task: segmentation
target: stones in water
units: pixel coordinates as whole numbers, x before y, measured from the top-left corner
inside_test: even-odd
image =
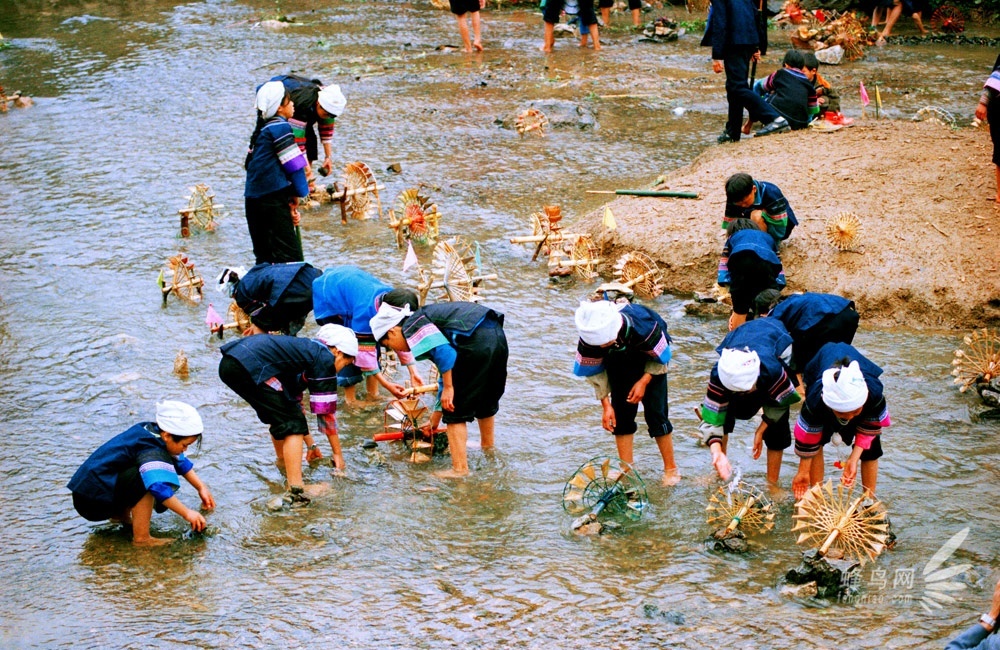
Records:
[[[641,610],[643,617],[652,620],[661,620],[676,625],[683,625],[686,619],[682,613],[674,611],[663,611],[656,604],[647,603],[642,605]]]
[[[817,549],[811,549],[803,553],[802,563],[797,567],[788,571],[785,577],[788,583],[794,585],[804,585],[811,582],[816,584],[816,596],[823,598],[845,595],[852,597],[857,589],[857,578],[860,574],[860,562],[852,560],[833,559],[821,556]]]
[[[749,545],[743,532],[738,529],[730,531],[725,528],[720,528],[715,531],[707,542],[709,549],[719,552],[737,553],[741,554],[749,551]]]
[[[551,129],[569,129],[573,128],[584,130],[598,129],[599,125],[595,111],[588,107],[571,101],[550,99],[533,101],[494,121],[503,128],[513,130],[519,115],[532,108],[542,112],[547,118],[548,122],[547,127]]]

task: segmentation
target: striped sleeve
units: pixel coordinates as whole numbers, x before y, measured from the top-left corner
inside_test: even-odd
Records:
[[[786,371],[782,369],[777,379],[768,390],[768,395],[777,405],[786,407],[799,402],[801,398],[795,388]]]
[[[578,343],[573,369],[573,375],[581,377],[591,377],[599,374],[605,372],[604,359],[604,355],[598,355],[593,352],[599,349],[586,345],[581,339]]]
[[[297,146],[292,133],[285,133],[275,138],[273,146],[276,154],[282,167],[286,174],[290,174],[303,169],[308,165],[304,154]]]
[[[293,118],[288,119],[288,123],[291,127],[293,136],[296,144],[304,154],[306,150],[306,123],[301,120]]]
[[[146,489],[153,494],[158,504],[173,496],[174,492],[180,487],[179,479],[173,463],[157,459],[144,462],[139,466],[140,476]]]
[[[882,397],[875,403],[871,409],[866,409],[866,413],[861,415],[856,428],[855,444],[866,450],[870,448],[875,438],[880,435],[882,429],[891,425],[891,420],[885,399]]]
[[[725,423],[728,406],[731,396],[730,391],[724,387],[718,379],[717,370],[713,369],[708,385],[706,396],[701,409],[701,417],[704,423],[713,426],[722,427]]]
[[[657,325],[652,334],[653,343],[647,353],[652,359],[659,363],[664,365],[668,364],[672,356],[672,351],[666,335],[658,325]]]
[[[310,396],[310,409],[312,413],[319,415],[335,415],[337,408],[337,385],[336,374],[333,377],[317,379],[307,379]]]
[[[334,135],[335,125],[335,118],[331,118],[327,119],[319,119],[318,126],[320,141],[322,143],[331,143]]]

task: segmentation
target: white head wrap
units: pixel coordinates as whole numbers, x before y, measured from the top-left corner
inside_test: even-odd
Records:
[[[343,111],[346,105],[346,99],[341,91],[339,85],[332,84],[323,88],[318,95],[318,103],[323,109],[334,116],[339,116]]]
[[[160,429],[178,437],[187,437],[201,435],[203,431],[203,422],[195,408],[183,402],[167,400],[162,402],[158,402],[156,406],[156,422]]]
[[[581,340],[588,345],[599,346],[615,341],[622,326],[622,316],[615,304],[605,300],[581,302],[575,313],[575,323]]]
[[[858,362],[853,360],[847,367],[826,369],[822,375],[822,401],[835,412],[846,413],[853,411],[863,406],[868,397],[868,388]]]
[[[261,86],[256,95],[256,107],[261,113],[264,119],[268,119],[274,116],[281,105],[285,95],[285,88],[282,82],[278,81],[270,81]]]
[[[726,348],[722,351],[718,365],[719,378],[727,389],[737,392],[746,392],[753,388],[759,376],[760,370],[760,363],[758,355],[755,351]]]
[[[375,316],[370,319],[370,325],[374,337],[376,341],[380,341],[390,329],[396,326],[405,318],[413,312],[408,304],[401,308],[395,307],[384,302],[382,302]]]
[[[216,288],[219,292],[231,296],[236,283],[246,275],[247,271],[244,267],[225,267],[216,280],[217,285]],[[230,274],[235,274],[237,279],[234,281],[230,281]]]
[[[356,357],[358,353],[358,343],[357,338],[353,331],[346,327],[334,324],[328,324],[321,327],[317,333],[315,338],[328,347],[333,347],[338,349],[342,353],[352,357]]]

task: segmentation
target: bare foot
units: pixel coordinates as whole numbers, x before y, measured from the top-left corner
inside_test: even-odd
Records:
[[[662,487],[669,487],[677,485],[681,481],[681,476],[677,468],[673,468],[664,471],[661,483]]]
[[[550,53],[551,51],[551,47],[549,47],[543,44],[540,48],[540,50],[544,53]]]
[[[465,53],[470,53],[473,51],[472,48],[464,48],[461,50]]]
[[[454,469],[449,469],[447,470],[443,470],[433,473],[437,478],[448,479],[453,479],[464,478],[469,475],[469,471],[467,470],[463,472],[458,471]]]
[[[151,536],[144,538],[133,538],[133,546],[146,547],[153,547],[165,545],[172,543],[174,539],[168,538],[161,538]]]
[[[599,43],[595,43],[594,46],[594,51],[599,51],[601,50],[601,46]]]
[[[473,49],[476,51],[482,52],[484,49],[482,45],[479,41],[475,41],[473,44]]]
[[[743,124],[742,129],[742,133],[745,135],[750,135],[753,123],[748,120]]]

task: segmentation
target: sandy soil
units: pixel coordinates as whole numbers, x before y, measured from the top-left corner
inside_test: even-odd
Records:
[[[690,165],[666,175],[666,189],[698,191],[699,200],[619,197],[609,204],[619,227],[614,233],[604,233],[600,227],[601,209],[585,218],[609,256],[631,249],[642,249],[662,265],[665,290],[678,296],[711,289],[723,240],[720,225],[725,203],[724,180],[738,170],[779,185],[791,203],[801,223],[780,250],[790,291],[814,291],[836,293],[853,299],[867,324],[884,327],[903,325],[924,329],[945,329],[1000,325],[1000,239],[1000,208],[991,200],[996,191],[988,132],[967,128],[953,131],[938,123],[868,119],[833,133],[802,131],[711,147]],[[840,252],[829,243],[825,234],[826,220],[842,211],[854,212],[864,224],[860,252]]]

